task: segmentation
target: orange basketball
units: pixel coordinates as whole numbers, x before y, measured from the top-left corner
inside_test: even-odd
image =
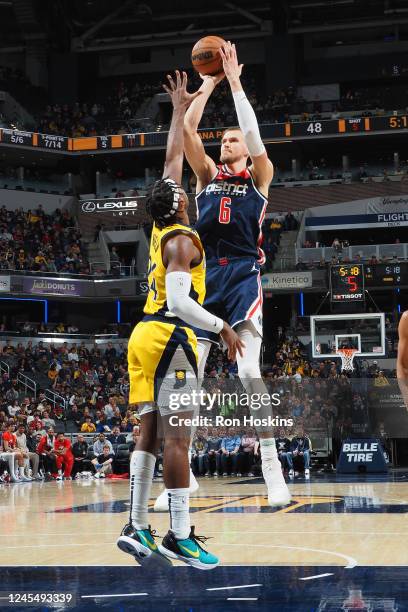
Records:
[[[194,69],[201,74],[206,75],[215,75],[221,72],[223,68],[221,57],[219,53],[219,48],[225,44],[225,40],[217,36],[207,36],[200,39],[193,48],[191,58]]]

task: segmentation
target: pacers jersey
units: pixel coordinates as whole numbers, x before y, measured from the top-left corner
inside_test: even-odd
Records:
[[[266,260],[261,247],[262,239],[261,226],[266,212],[267,200],[256,188],[250,172],[248,168],[237,174],[232,174],[225,164],[217,167],[217,173],[211,182],[196,196],[197,212],[197,219],[195,228],[199,234],[205,248],[207,262],[237,257],[252,257],[262,264]]]
[[[191,269],[192,283],[190,293],[190,297],[202,305],[205,295],[205,257],[203,247],[196,231],[189,226],[179,223],[175,223],[160,230],[154,223],[152,231],[149,256],[148,279],[149,291],[144,309],[144,313],[149,314],[158,314],[170,317],[173,316],[169,311],[167,305],[165,281],[166,271],[162,257],[165,244],[168,239],[178,234],[184,234],[192,237],[193,242],[198,249],[202,258],[199,264]]]

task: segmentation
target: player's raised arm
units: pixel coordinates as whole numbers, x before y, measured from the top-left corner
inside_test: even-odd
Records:
[[[398,330],[399,336],[397,363],[397,376],[399,387],[403,397],[407,411],[408,409],[408,311],[405,311],[401,317]]]
[[[163,262],[166,267],[166,297],[169,310],[188,324],[209,331],[220,333],[228,348],[228,357],[235,362],[237,350],[242,357],[244,345],[232,328],[221,319],[210,313],[190,297],[191,283],[191,266],[196,265],[203,256],[188,235],[178,234],[166,242],[163,251]]]
[[[187,91],[187,76],[184,71],[180,76],[180,72],[176,69],[175,74],[175,81],[171,75],[167,75],[169,85],[163,85],[163,87],[170,97],[172,102],[173,108],[172,118],[168,135],[166,151],[166,158],[164,167],[163,178],[170,178],[178,184],[181,184],[184,152],[183,125],[185,114],[188,107],[196,97],[201,95],[200,90],[191,95]]]
[[[257,187],[265,195],[267,195],[268,188],[273,176],[273,164],[269,159],[264,145],[260,135],[259,127],[255,113],[243,89],[240,79],[243,66],[238,64],[237,55],[235,45],[228,42],[219,51],[222,58],[224,71],[230,85],[240,128],[243,134],[252,163],[252,169]]]
[[[202,118],[205,106],[216,86],[224,77],[224,72],[218,75],[212,76],[208,75],[202,76],[203,82],[198,91],[202,93],[192,103],[186,113],[184,121],[184,147],[187,160],[197,178],[197,192],[201,190],[205,185],[209,183],[215,174],[216,166],[215,162],[206,154],[202,141],[198,134],[198,127]]]

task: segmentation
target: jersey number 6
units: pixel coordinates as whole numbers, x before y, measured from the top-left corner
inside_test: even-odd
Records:
[[[230,221],[231,211],[230,207],[231,203],[231,198],[229,197],[222,197],[220,203],[219,218],[219,222],[223,224],[228,224]]]

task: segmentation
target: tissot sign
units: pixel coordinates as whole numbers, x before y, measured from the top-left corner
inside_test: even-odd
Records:
[[[109,213],[113,216],[133,216],[138,210],[138,202],[134,198],[130,198],[122,197],[124,198],[100,199],[91,199],[80,202],[81,210],[85,214]]]

